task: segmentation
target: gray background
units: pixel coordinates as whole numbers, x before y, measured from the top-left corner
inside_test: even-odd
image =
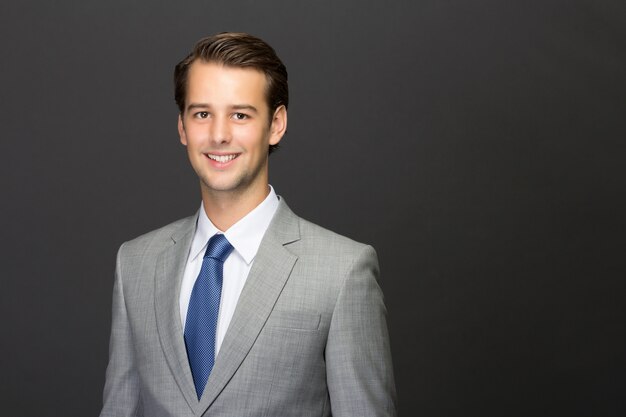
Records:
[[[402,416],[619,416],[626,414],[625,260],[624,253],[626,94],[626,2],[620,1],[287,1],[41,1],[3,2],[0,8],[0,121],[2,266],[0,367],[2,416],[85,416],[98,414],[107,356],[114,255],[121,242],[195,211],[199,204],[198,185],[176,133],[176,112],[171,84],[172,68],[201,36],[227,30],[249,31],[274,45],[290,71],[289,129],[281,150],[271,157],[271,182],[297,213],[334,230],[374,245],[380,256]]]

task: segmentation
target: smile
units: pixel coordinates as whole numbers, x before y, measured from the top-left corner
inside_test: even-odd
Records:
[[[230,161],[236,158],[239,154],[219,155],[210,154],[206,154],[206,156],[210,159],[221,163],[225,163]]]

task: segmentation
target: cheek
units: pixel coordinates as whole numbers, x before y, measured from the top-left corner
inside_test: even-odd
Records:
[[[196,129],[188,127],[186,131],[186,139],[188,147],[195,147],[199,146],[206,141],[206,137],[207,135],[205,131],[201,129]]]
[[[268,145],[269,137],[269,132],[259,128],[258,126],[240,126],[235,137],[239,138],[240,142],[248,147],[252,148],[256,147],[260,147]]]

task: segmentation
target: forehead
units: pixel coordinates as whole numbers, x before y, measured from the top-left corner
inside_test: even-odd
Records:
[[[267,80],[264,73],[256,69],[227,66],[213,62],[207,62],[196,60],[190,66],[187,79],[187,105],[193,102],[199,101],[216,104],[250,104],[259,105],[265,101],[267,86]]]

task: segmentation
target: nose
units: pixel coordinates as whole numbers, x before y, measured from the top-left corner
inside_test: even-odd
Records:
[[[210,140],[215,144],[221,144],[230,142],[231,138],[231,132],[230,125],[226,117],[215,117],[211,123],[210,136]]]

